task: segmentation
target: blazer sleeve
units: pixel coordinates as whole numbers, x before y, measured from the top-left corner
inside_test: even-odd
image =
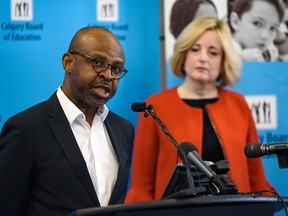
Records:
[[[1,214],[6,215],[12,215],[16,216],[25,214],[28,203],[27,202],[29,195],[29,184],[31,177],[32,173],[33,159],[33,151],[32,146],[27,133],[31,133],[27,127],[15,117],[13,117],[5,123],[2,129],[0,143],[0,210]]]

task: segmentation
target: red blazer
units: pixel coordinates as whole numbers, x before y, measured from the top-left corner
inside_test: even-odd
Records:
[[[237,93],[219,87],[219,100],[215,103],[206,105],[210,118],[220,140],[225,159],[230,163],[230,170],[229,175],[238,187],[238,192],[247,192],[274,188],[266,181],[261,158],[255,159],[248,159],[244,153],[244,148],[247,143],[258,142],[258,134],[249,108],[243,96]],[[177,148],[168,139],[156,121],[150,115],[147,119],[140,113],[137,127],[133,159],[131,186],[127,196],[125,202],[133,202],[160,199],[162,195],[176,164],[180,161],[177,154]],[[146,103],[153,105],[154,111],[157,115],[165,124],[179,144],[186,141],[191,142],[197,147],[200,155],[202,154],[203,113],[202,109],[190,107],[178,97],[176,87],[151,96],[147,99]]]

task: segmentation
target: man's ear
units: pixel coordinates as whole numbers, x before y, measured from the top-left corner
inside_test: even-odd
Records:
[[[239,25],[240,19],[237,13],[233,12],[231,12],[230,17],[230,24],[231,26],[234,31],[238,31],[239,29]]]
[[[62,57],[62,65],[65,71],[70,74],[72,70],[73,66],[73,60],[74,62],[72,55],[70,53],[66,52]]]

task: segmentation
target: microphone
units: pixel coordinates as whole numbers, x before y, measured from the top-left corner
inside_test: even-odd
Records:
[[[244,154],[245,152],[246,157],[250,158],[254,158],[261,157],[265,155],[277,154],[278,155],[287,155],[288,157],[288,143],[282,143],[268,144],[254,143],[250,143],[246,145],[244,149]]]
[[[192,143],[188,142],[185,142],[180,145],[184,152],[187,156],[188,161],[193,165],[202,173],[208,178],[209,182],[208,188],[212,194],[236,194],[238,191],[238,189],[234,182],[231,180],[229,176],[225,174],[217,175],[203,160],[198,153],[197,149]]]
[[[193,165],[202,173],[209,179],[210,179],[214,176],[216,176],[216,174],[203,160],[198,153],[198,151],[197,149],[192,143],[188,142],[183,142],[180,146],[183,150],[189,162]]]
[[[137,102],[133,102],[135,103],[132,103],[131,107],[132,111],[137,112],[143,112],[147,110],[146,104],[145,102],[141,103]]]

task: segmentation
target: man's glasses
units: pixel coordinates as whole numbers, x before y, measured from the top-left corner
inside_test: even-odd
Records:
[[[99,58],[95,58],[88,55],[82,54],[76,51],[71,51],[70,54],[74,54],[79,55],[86,58],[90,59],[91,62],[93,67],[94,71],[98,73],[101,73],[107,70],[110,65],[111,69],[111,73],[113,77],[113,79],[118,80],[124,77],[125,75],[128,71],[124,67],[118,66],[114,66],[108,63],[104,60]]]

